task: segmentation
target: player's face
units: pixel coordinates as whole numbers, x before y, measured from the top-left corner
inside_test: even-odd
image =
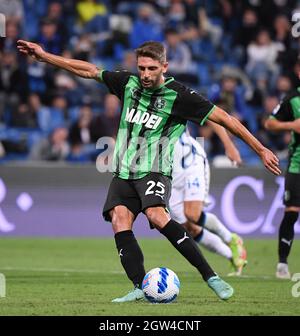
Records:
[[[141,83],[144,88],[155,88],[161,85],[164,81],[164,77],[163,75],[167,70],[168,63],[160,63],[160,62],[149,57],[138,57],[137,62],[137,66],[140,77]]]

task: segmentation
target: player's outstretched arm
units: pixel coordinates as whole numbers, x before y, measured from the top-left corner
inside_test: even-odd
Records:
[[[226,155],[235,165],[240,165],[242,164],[242,160],[239,152],[235,145],[224,128],[218,124],[209,120],[208,121],[209,125],[211,126],[222,142],[224,146]]]
[[[17,46],[18,50],[22,53],[30,56],[36,60],[41,62],[45,62],[71,72],[72,73],[84,78],[98,79],[99,69],[96,65],[83,61],[74,59],[70,59],[55,55],[47,52],[39,45],[35,43],[22,40],[17,40]]]
[[[213,111],[209,116],[209,120],[215,122],[229,130],[232,133],[240,138],[248,144],[259,156],[267,169],[271,171],[274,175],[279,175],[281,172],[279,168],[279,162],[278,158],[274,154],[274,153],[262,145],[236,118],[231,116],[219,107],[216,107]]]
[[[270,118],[265,121],[264,126],[267,130],[276,131],[293,131],[299,133],[300,133],[300,119],[297,119],[293,121],[283,122],[285,121],[280,121],[274,118]]]

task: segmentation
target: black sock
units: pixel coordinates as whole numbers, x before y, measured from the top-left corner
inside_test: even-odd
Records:
[[[198,243],[199,243],[202,237],[204,232],[203,229],[202,229],[200,233],[196,236],[195,235],[194,240]]]
[[[141,288],[142,282],[145,275],[144,263],[144,259],[143,254],[133,233],[130,229],[126,231],[122,231],[115,234],[115,240],[116,244],[122,265],[129,279],[133,282],[134,286]]]
[[[287,258],[290,252],[290,250],[292,246],[294,235],[294,225],[296,222],[298,218],[298,212],[292,211],[287,211],[284,215],[283,219],[280,226],[279,233],[279,243],[278,248],[279,258],[279,262],[283,263],[287,263]]]
[[[207,262],[201,252],[197,245],[193,239],[189,234],[183,227],[183,226],[179,224],[173,220],[170,220],[164,228],[160,231],[172,244],[192,265],[196,267],[201,274],[204,280],[207,281],[211,277],[216,275]]]
[[[200,226],[200,227],[204,227],[204,226],[206,219],[206,213],[203,211],[202,211],[200,216],[196,224]]]

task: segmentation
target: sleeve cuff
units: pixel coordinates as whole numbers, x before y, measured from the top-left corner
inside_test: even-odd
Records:
[[[216,107],[216,105],[214,105],[204,118],[202,120],[200,124],[202,126],[206,121],[210,115],[214,110]]]
[[[100,70],[98,73],[98,80],[101,82],[103,82],[103,74],[104,70]]]

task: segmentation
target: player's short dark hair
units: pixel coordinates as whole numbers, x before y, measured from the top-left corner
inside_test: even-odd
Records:
[[[159,42],[153,41],[148,41],[139,46],[135,51],[137,59],[139,57],[149,57],[160,62],[162,64],[166,62],[166,50],[163,44]]]

